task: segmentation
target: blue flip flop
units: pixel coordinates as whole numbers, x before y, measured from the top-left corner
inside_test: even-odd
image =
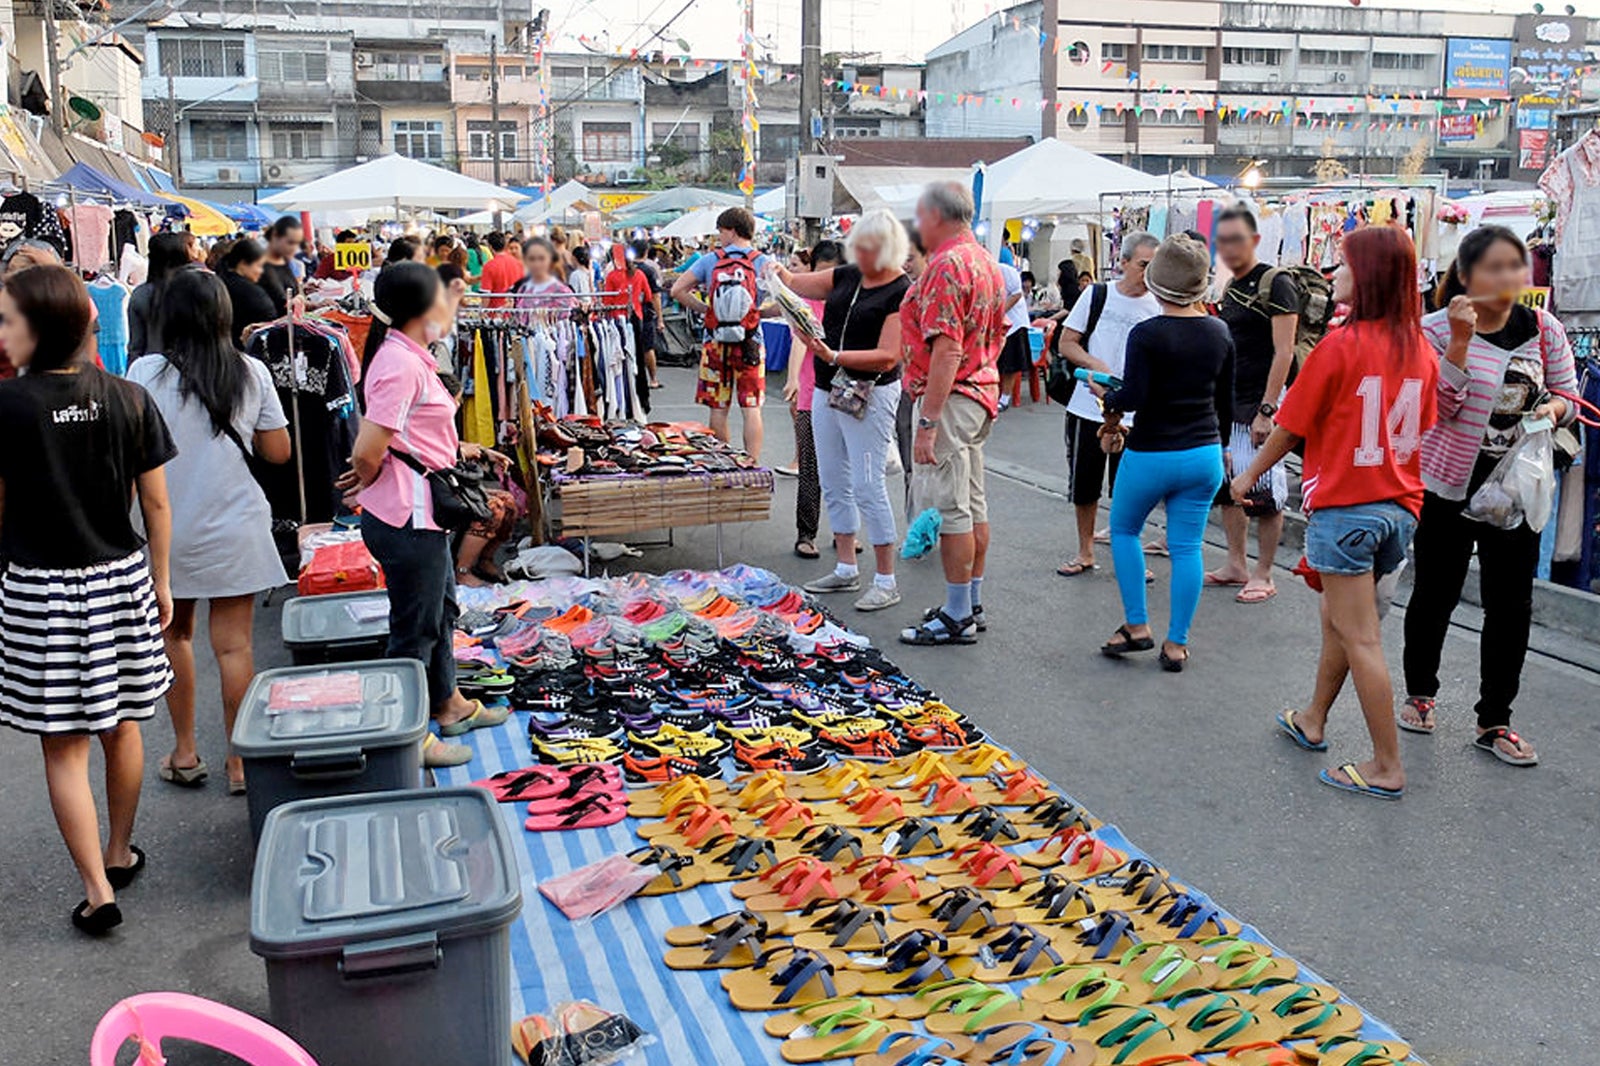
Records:
[[[1325,752],[1329,749],[1326,741],[1312,742],[1294,720],[1296,712],[1290,708],[1279,713],[1276,719],[1277,724],[1282,731],[1302,749],[1313,752]]]
[[[1398,800],[1402,798],[1405,789],[1389,789],[1367,783],[1357,770],[1354,763],[1346,763],[1337,768],[1349,778],[1349,783],[1336,780],[1327,768],[1320,772],[1319,779],[1322,783],[1339,790],[1384,800]]]

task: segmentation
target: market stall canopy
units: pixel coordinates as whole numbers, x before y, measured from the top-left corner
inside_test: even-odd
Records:
[[[709,206],[683,215],[662,227],[658,233],[661,238],[693,239],[717,234],[717,221],[726,206]],[[769,221],[758,216],[756,221],[759,229],[769,229],[772,225]]]
[[[783,217],[787,211],[786,187],[781,185],[759,194],[753,199],[753,210],[758,214],[773,217]]]
[[[243,225],[251,227],[268,227],[283,213],[273,211],[255,203],[237,202],[218,206],[220,210],[231,219]]]
[[[110,197],[115,201],[153,208],[165,208],[168,202],[151,193],[102,172],[84,163],[77,163],[60,175],[58,181],[72,188],[99,196]]]
[[[681,186],[654,193],[632,202],[614,215],[618,223],[647,224],[638,220],[643,216],[674,212],[681,214],[712,206],[723,207],[743,205],[742,195],[686,186]]]
[[[1045,138],[986,167],[983,198],[978,217],[999,223],[1009,219],[1043,215],[1099,217],[1102,193],[1154,193],[1215,188],[1212,182],[1185,174],[1151,175],[1052,138]]]
[[[579,213],[579,204],[593,205],[589,188],[576,180],[570,180],[549,192],[548,199],[541,194],[519,208],[513,216],[515,220],[525,223],[536,223],[565,217],[570,213]]]
[[[1505,190],[1457,198],[1452,202],[1468,211],[1470,219],[1470,228],[1490,224],[1503,225],[1525,238],[1538,227],[1541,214],[1548,210],[1549,197],[1539,189]]]
[[[836,181],[834,208],[836,214],[858,213],[880,207],[886,208],[901,219],[909,219],[913,215],[916,202],[927,185],[939,181],[953,181],[966,185],[970,183],[971,172],[965,167],[840,166],[835,169]]]
[[[188,209],[187,230],[200,236],[226,236],[235,233],[239,226],[216,208],[204,202],[175,194],[162,193],[157,195],[163,200],[182,205]]]
[[[391,154],[274,194],[260,201],[270,208],[313,211],[403,207],[460,210],[511,209],[524,198],[515,191],[402,156]]]

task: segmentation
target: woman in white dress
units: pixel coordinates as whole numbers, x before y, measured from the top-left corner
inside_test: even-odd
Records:
[[[224,725],[229,738],[242,697],[253,675],[253,610],[256,594],[288,582],[272,537],[270,507],[247,462],[246,453],[271,463],[285,463],[292,455],[288,424],[266,365],[239,352],[233,345],[231,302],[221,280],[206,271],[182,271],[169,278],[161,305],[163,353],[151,353],[130,367],[129,378],[146,387],[172,431],[179,455],[167,466],[174,528],[170,562],[174,617],[164,637],[175,680],[166,697],[175,732],[175,749],[159,763],[161,779],[187,788],[201,785],[209,772],[196,747],[194,634],[199,600],[209,601],[209,637],[221,674]],[[226,766],[230,795],[244,793],[242,762],[229,751]]]

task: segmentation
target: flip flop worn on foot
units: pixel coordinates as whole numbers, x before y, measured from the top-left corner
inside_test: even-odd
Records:
[[[1256,605],[1263,604],[1275,598],[1278,593],[1275,587],[1246,587],[1235,596],[1236,603],[1247,605]]]
[[[1500,747],[1499,742],[1503,741],[1519,748],[1525,744],[1522,738],[1508,727],[1493,727],[1474,739],[1474,745],[1506,764],[1519,767],[1529,767],[1537,765],[1539,760],[1537,753],[1528,745],[1529,754],[1525,756],[1509,754]]]
[[[1337,768],[1348,780],[1342,781],[1333,776],[1334,771],[1325,769],[1320,772],[1319,779],[1322,783],[1339,790],[1382,800],[1400,800],[1404,793],[1404,789],[1391,789],[1369,784],[1358,771],[1354,763],[1346,763]]]
[[[172,765],[170,754],[161,760],[158,769],[158,775],[162,781],[184,788],[199,788],[207,778],[209,772],[204,760],[199,760],[193,767],[179,767]]]
[[[1059,576],[1068,578],[1075,577],[1098,570],[1098,565],[1094,563],[1086,563],[1079,560],[1073,560],[1057,568],[1055,573]]]
[[[1326,741],[1311,741],[1294,719],[1298,712],[1292,709],[1285,709],[1279,713],[1276,719],[1278,727],[1302,749],[1313,752],[1325,752],[1329,749]]]
[[[1431,735],[1435,732],[1437,723],[1434,717],[1436,709],[1436,700],[1428,697],[1408,697],[1402,706],[1401,711],[1396,717],[1397,727],[1401,730],[1420,735]],[[1416,722],[1408,721],[1404,715],[1409,710],[1416,718]]]
[[[473,700],[474,710],[464,718],[440,727],[440,734],[447,737],[455,737],[477,729],[493,727],[504,724],[508,719],[510,712],[509,707],[501,706],[489,707],[479,700]]]
[[[1121,637],[1121,641],[1109,641],[1102,646],[1100,654],[1112,658],[1119,658],[1127,654],[1150,651],[1156,647],[1153,637],[1134,637],[1127,625],[1118,626],[1114,636]]]
[[[1207,573],[1203,580],[1204,586],[1210,588],[1242,588],[1248,583],[1243,580],[1217,578],[1214,573]]]

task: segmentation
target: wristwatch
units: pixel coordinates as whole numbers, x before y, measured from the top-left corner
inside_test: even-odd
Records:
[[[1272,418],[1277,413],[1279,409],[1278,405],[1272,403],[1262,402],[1257,409],[1257,413],[1263,417]]]
[[[931,420],[925,417],[918,416],[917,421],[917,428],[920,430],[937,429],[939,424],[937,420]]]

